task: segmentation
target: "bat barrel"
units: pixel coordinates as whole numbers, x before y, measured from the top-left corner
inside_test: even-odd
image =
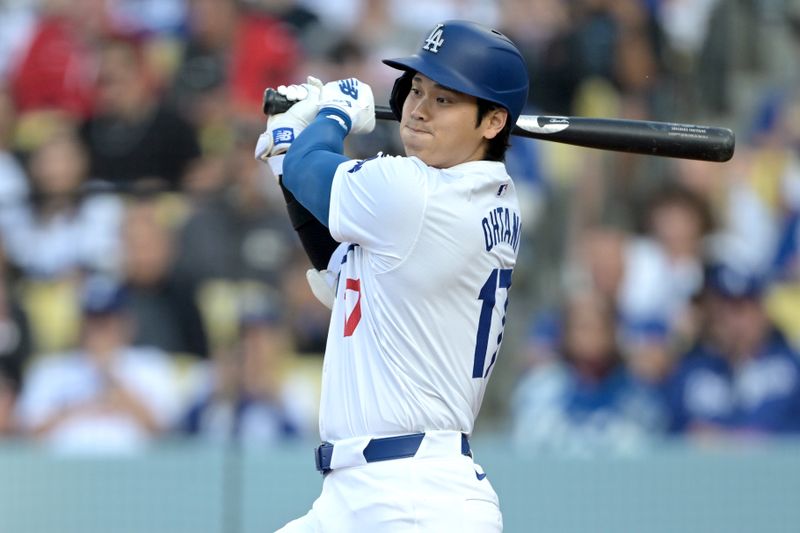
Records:
[[[666,157],[693,159],[720,162],[728,161],[733,155],[735,147],[735,135],[730,129],[688,124],[635,120],[587,118],[573,117],[545,117],[528,116],[519,122],[518,127],[523,130],[520,134],[535,138],[600,149]]]

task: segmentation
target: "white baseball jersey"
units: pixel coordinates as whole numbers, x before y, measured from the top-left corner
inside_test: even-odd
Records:
[[[339,165],[332,184],[329,225],[332,236],[346,247],[346,254],[339,256],[339,273],[323,368],[320,426],[321,439],[331,441],[352,437],[392,435],[432,430],[453,430],[470,434],[501,344],[511,278],[520,245],[521,217],[515,187],[502,162],[472,161],[447,169],[433,169],[414,157],[380,157],[363,161],[349,161]]]

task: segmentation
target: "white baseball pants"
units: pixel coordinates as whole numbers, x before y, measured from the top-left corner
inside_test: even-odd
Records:
[[[335,442],[334,457],[351,458],[355,466],[337,466],[325,476],[321,493],[307,514],[285,525],[278,533],[496,533],[502,532],[502,519],[497,496],[481,467],[469,457],[461,454],[461,434],[456,432],[428,432],[414,457],[366,463],[361,452],[369,439],[351,439]]]

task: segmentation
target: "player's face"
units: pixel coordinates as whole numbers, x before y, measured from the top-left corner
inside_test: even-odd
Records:
[[[448,168],[461,163],[484,159],[487,141],[497,135],[503,128],[507,115],[506,111],[501,109],[489,111],[483,118],[480,124],[476,124],[477,120],[477,98],[447,88],[420,74],[416,74],[412,80],[410,92],[404,102],[400,127],[400,136],[408,156],[416,156],[430,166],[437,168]]]

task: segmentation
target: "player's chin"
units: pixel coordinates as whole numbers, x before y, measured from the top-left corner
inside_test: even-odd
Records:
[[[401,140],[406,151],[406,155],[410,156],[414,155],[418,156],[425,151],[430,144],[431,137],[430,134],[417,132],[408,128],[404,128],[401,132]]]
[[[425,156],[426,150],[420,148],[412,144],[404,143],[405,152],[406,156],[411,157],[416,157],[424,161],[425,161]]]

